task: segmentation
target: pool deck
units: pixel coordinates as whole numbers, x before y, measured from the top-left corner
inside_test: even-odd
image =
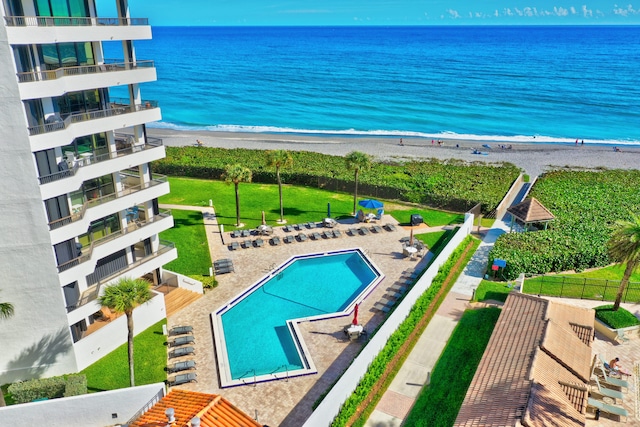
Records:
[[[373,330],[384,320],[384,315],[372,308],[374,304],[392,292],[389,287],[402,281],[403,272],[426,268],[428,256],[411,259],[403,257],[400,239],[409,236],[411,230],[399,226],[391,216],[386,215],[375,225],[396,224],[396,232],[385,231],[364,235],[348,236],[345,230],[358,225],[341,223],[337,228],[342,232],[342,237],[330,239],[310,240],[275,246],[269,245],[265,237],[265,247],[230,251],[227,246],[232,241],[243,242],[245,238],[232,239],[226,231],[223,243],[212,208],[163,205],[162,208],[197,210],[203,213],[212,260],[228,258],[233,261],[235,272],[217,276],[219,285],[189,306],[168,318],[168,328],[181,325],[193,325],[195,341],[195,355],[170,360],[169,362],[192,359],[196,361],[197,383],[184,384],[181,388],[203,392],[221,394],[242,410],[258,419],[260,423],[269,425],[301,426],[312,412],[312,405],[331,385],[349,365],[365,342],[362,337],[359,341],[349,342],[342,329],[352,321],[350,316],[300,324],[300,330],[319,374],[221,389],[219,383],[213,340],[210,313],[261,278],[275,267],[294,255],[350,248],[361,248],[383,273],[386,277],[360,305],[359,320],[366,330]],[[438,231],[443,227],[429,228],[423,225],[414,229],[414,233]],[[287,235],[296,235],[298,231],[287,233],[280,227],[274,227],[275,234],[282,238]],[[315,230],[306,230],[307,235]]]

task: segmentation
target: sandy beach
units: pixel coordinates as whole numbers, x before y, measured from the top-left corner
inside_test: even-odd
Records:
[[[529,144],[520,142],[506,143],[445,139],[434,141],[422,138],[403,138],[400,146],[400,138],[380,137],[360,137],[300,135],[294,134],[269,134],[197,131],[178,131],[165,129],[147,128],[149,136],[162,138],[166,146],[195,146],[198,139],[207,147],[262,149],[282,149],[294,151],[308,151],[336,155],[344,155],[352,151],[361,151],[369,154],[380,160],[398,160],[412,158],[436,158],[442,160],[455,158],[469,162],[497,163],[508,162],[515,164],[531,176],[539,175],[548,170],[568,167],[594,169],[598,168],[619,169],[637,169],[640,165],[640,146],[620,146],[621,152],[615,152],[612,146],[593,145],[586,142],[582,144]],[[475,149],[483,154],[472,154]],[[486,149],[485,144],[491,147]]]

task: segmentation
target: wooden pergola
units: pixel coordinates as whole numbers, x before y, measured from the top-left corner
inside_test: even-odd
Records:
[[[507,212],[513,216],[516,221],[523,224],[524,228],[527,232],[532,224],[543,223],[545,231],[549,222],[555,219],[554,215],[536,199],[532,197],[527,199],[522,202],[507,209]],[[513,222],[512,220],[510,231],[513,229]]]

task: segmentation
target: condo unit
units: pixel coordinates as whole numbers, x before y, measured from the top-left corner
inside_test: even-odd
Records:
[[[140,84],[157,80],[153,60],[137,59],[133,41],[151,39],[151,29],[146,18],[129,17],[128,0],[114,0],[116,16],[98,16],[95,0],[1,0],[0,7],[0,179],[0,301],[14,304],[14,316],[0,320],[0,384],[25,379],[79,371],[126,342],[126,328],[96,302],[105,287],[122,278],[146,278],[154,287],[163,284],[163,265],[178,257],[174,244],[159,239],[159,233],[174,226],[171,213],[158,208],[158,197],[170,192],[166,177],[153,173],[151,162],[166,156],[162,141],[147,136],[146,124],[162,118],[157,102],[141,97]],[[163,295],[155,291],[152,300],[134,311],[136,333],[166,317]],[[105,58],[106,41],[110,50],[120,52],[117,58]]]

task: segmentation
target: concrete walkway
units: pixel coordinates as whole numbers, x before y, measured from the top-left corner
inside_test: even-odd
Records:
[[[423,387],[428,382],[430,374],[460,318],[467,308],[474,291],[480,283],[485,273],[489,253],[498,236],[509,230],[509,226],[502,220],[497,220],[487,233],[477,250],[439,308],[398,373],[378,404],[365,425],[371,427],[384,427],[401,426]]]

